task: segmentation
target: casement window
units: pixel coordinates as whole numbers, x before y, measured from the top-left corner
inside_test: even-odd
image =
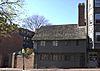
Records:
[[[69,56],[65,56],[62,54],[49,54],[43,53],[38,55],[39,59],[40,60],[44,61],[44,60],[57,61],[62,61],[67,60],[65,61],[69,60]]]
[[[39,60],[48,60],[52,59],[52,56],[50,54],[42,53],[37,56],[39,56]]]
[[[32,48],[37,49],[37,42],[35,41],[33,41],[33,45],[34,47]]]
[[[45,46],[45,41],[40,41],[40,45],[43,46]]]
[[[57,54],[53,54],[53,59],[51,60],[58,60],[58,55]]]
[[[52,44],[53,42],[53,46],[58,46],[58,41],[53,41]]]
[[[40,60],[46,60],[47,56],[46,54],[40,54]]]

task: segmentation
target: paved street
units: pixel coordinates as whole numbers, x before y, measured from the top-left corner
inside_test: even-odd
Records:
[[[31,69],[23,70],[26,71],[100,71],[100,68],[90,68],[86,69]],[[22,69],[12,68],[0,68],[0,71],[23,71]]]

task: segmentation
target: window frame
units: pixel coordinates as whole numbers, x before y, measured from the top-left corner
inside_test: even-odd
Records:
[[[40,41],[40,46],[45,46],[46,44],[47,43],[43,40],[44,41]]]
[[[52,41],[53,46],[58,46],[58,41],[56,40],[57,41]]]

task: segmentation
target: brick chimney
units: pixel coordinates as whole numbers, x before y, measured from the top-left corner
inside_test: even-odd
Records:
[[[83,3],[79,3],[78,8],[78,25],[81,26],[85,26],[86,25],[85,20],[85,4]]]

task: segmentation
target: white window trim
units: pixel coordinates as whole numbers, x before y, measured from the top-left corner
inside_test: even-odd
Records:
[[[40,41],[40,45],[43,46],[45,46],[45,41]]]
[[[58,41],[52,41],[53,45],[54,46],[58,46]]]

